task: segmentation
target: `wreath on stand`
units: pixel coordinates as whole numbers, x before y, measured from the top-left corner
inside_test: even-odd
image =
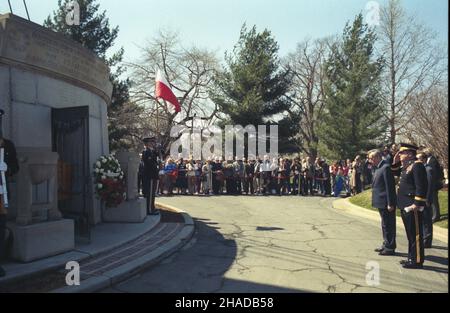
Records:
[[[98,198],[104,202],[106,208],[118,207],[126,198],[126,190],[124,178],[124,174],[117,159],[112,155],[108,156],[101,156],[94,165],[94,178],[95,190]]]

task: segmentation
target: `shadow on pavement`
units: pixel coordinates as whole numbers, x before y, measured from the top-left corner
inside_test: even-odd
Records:
[[[160,209],[161,219],[161,223],[184,223],[184,219],[183,217],[180,213],[172,211],[165,209]]]
[[[447,266],[448,268],[448,258],[444,257],[437,256],[433,255],[425,255],[425,261],[427,261],[431,262],[436,263]]]
[[[253,271],[261,272],[261,268],[254,268],[242,259],[252,254],[253,258],[266,260],[268,268],[273,258],[291,265],[290,268],[314,268],[322,273],[330,273],[329,265],[333,268],[331,276],[339,273],[339,277],[345,277],[345,281],[357,287],[369,287],[364,283],[367,272],[366,268],[358,263],[347,260],[345,256],[331,255],[320,255],[313,251],[303,250],[273,245],[269,247],[265,241],[257,238],[243,236],[239,229],[229,232],[224,235],[220,233],[216,223],[206,219],[194,219],[196,224],[196,233],[192,241],[183,249],[149,270],[134,278],[104,292],[145,293],[294,293],[313,292],[309,288],[291,288],[255,282],[250,281]],[[391,269],[383,269],[383,285],[386,284],[391,292],[397,288],[403,289],[406,287],[419,290],[434,283],[431,279],[414,280],[408,275],[402,275]],[[431,265],[425,264],[423,271],[433,271],[437,273],[448,273],[448,268],[434,266],[433,262],[449,264],[447,260],[442,257],[429,256],[427,260]],[[389,291],[382,288],[374,288],[372,292]],[[238,279],[241,271],[251,275],[244,275],[242,280]],[[239,240],[239,250],[237,244]]]
[[[293,289],[226,278],[224,276],[231,267],[237,261],[238,255],[237,245],[235,239],[224,237],[218,230],[216,224],[204,219],[194,219],[196,227],[196,233],[190,246],[186,247],[156,266],[134,278],[104,291],[105,292],[148,293],[207,293],[222,292],[245,293],[301,293],[305,290]]]
[[[432,246],[432,249],[441,250],[447,250],[448,252],[448,247],[442,246]]]
[[[448,268],[446,269],[447,268],[443,268],[432,266],[424,265],[423,268],[423,270],[431,271],[440,273],[444,273],[448,274]]]
[[[274,227],[260,227],[260,226],[255,229],[258,231],[276,231],[280,230],[278,231],[284,230],[284,228]]]
[[[323,284],[317,277],[317,284],[314,272],[307,271],[317,271],[318,275],[325,274],[337,285],[346,283],[349,291],[353,286],[356,293],[359,287],[367,288],[366,281],[367,270],[362,260],[353,261],[345,255],[336,254],[324,255],[314,249],[293,247],[275,243],[269,246],[267,242],[267,236],[254,236],[246,235],[239,226],[232,223],[218,223],[214,220],[194,218],[196,229],[193,239],[184,248],[138,276],[104,292],[149,293],[253,293],[300,293],[321,288]],[[389,259],[398,266],[383,269],[383,284],[390,288],[373,288],[373,292],[386,291],[391,292],[396,289],[412,291],[430,288],[438,290],[445,289],[444,283],[438,283],[428,271],[439,273],[448,273],[448,259],[442,256],[434,256],[432,251],[426,252],[427,260],[423,270],[428,273],[419,279],[415,279],[414,270],[402,272],[398,257],[408,257],[404,251]],[[297,275],[301,278],[314,281],[314,286],[307,290],[308,280],[303,284],[299,283],[300,288],[288,288],[271,284],[272,280],[261,277],[262,281],[270,283],[251,282],[258,274],[268,275],[273,263],[272,259],[283,265],[275,268],[278,273],[284,269],[292,269],[293,276],[304,269],[305,276]],[[261,227],[255,228],[262,232],[283,230],[277,227]],[[329,290],[333,290],[334,285],[330,285]]]

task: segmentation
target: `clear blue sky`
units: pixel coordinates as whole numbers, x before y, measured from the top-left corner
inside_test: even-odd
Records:
[[[140,53],[136,45],[143,45],[145,40],[155,35],[158,29],[170,29],[179,32],[184,46],[194,45],[217,50],[218,56],[223,57],[224,51],[232,49],[238,38],[241,25],[245,22],[251,26],[255,23],[259,31],[265,28],[271,30],[280,46],[280,55],[282,56],[295,49],[296,44],[306,38],[318,38],[341,33],[346,22],[360,12],[366,14],[365,7],[369,0],[125,0],[99,0],[101,8],[106,11],[112,25],[119,25],[120,29],[117,46],[123,46],[126,51],[126,61],[136,60]],[[409,14],[416,14],[423,23],[438,33],[441,40],[448,45],[448,0],[403,0],[402,4]],[[33,21],[40,24],[57,6],[57,0],[27,0],[30,16]],[[15,14],[25,17],[22,0],[10,0]],[[7,0],[0,0],[0,13],[9,12]],[[385,4],[387,0],[379,0],[379,4]]]

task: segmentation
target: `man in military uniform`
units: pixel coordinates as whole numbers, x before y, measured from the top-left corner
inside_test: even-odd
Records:
[[[159,153],[156,148],[156,140],[153,136],[153,138],[146,138],[143,140],[145,149],[142,153],[143,171],[143,193],[146,199],[147,214],[152,215],[158,215],[159,211],[156,210],[155,205],[155,198],[156,190],[159,178],[159,174],[158,157]]]
[[[2,163],[0,163],[0,171],[5,172],[5,176],[6,180],[10,177],[16,174],[19,170],[19,166],[15,147],[13,142],[4,138],[3,139],[2,122],[2,116],[4,115],[4,111],[0,109],[0,148],[4,148],[4,159]],[[5,237],[7,217],[7,208],[5,207],[3,195],[3,189],[0,193],[0,262],[5,255]],[[0,277],[4,277],[6,274],[3,268],[0,265]],[[2,189],[2,183],[0,179],[0,189]],[[9,191],[9,188],[6,189]]]
[[[428,186],[426,170],[424,164],[416,159],[417,146],[409,144],[401,144],[399,150],[394,157],[393,161],[392,170],[394,175],[400,176],[397,199],[398,206],[400,209],[408,240],[408,260],[401,261],[402,267],[415,269],[423,267],[424,259],[423,230],[423,212],[425,208],[427,191]]]

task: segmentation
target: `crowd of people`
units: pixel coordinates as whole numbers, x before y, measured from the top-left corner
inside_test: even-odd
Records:
[[[329,196],[354,195],[361,192],[372,183],[373,169],[369,161],[358,155],[353,161],[349,159],[332,162],[331,167],[326,160],[317,156],[316,160],[311,157],[303,158],[276,158],[270,159],[267,155],[260,158],[229,158],[225,160],[219,157],[205,161],[179,158],[177,161],[170,157],[163,162],[159,160],[159,179],[156,194],[161,195],[296,195],[306,196],[311,195]],[[141,164],[138,186],[141,190],[142,182],[143,164]],[[390,151],[386,155],[391,156]]]
[[[262,158],[239,159],[229,158],[225,161],[220,157],[203,162],[199,160],[185,160],[181,157],[176,161],[169,157],[162,163],[161,155],[155,147],[155,138],[149,138],[144,140],[146,148],[143,152],[139,178],[139,183],[147,200],[147,210],[149,214],[158,214],[154,203],[156,195],[188,194],[193,195],[303,195],[341,196],[360,193],[367,186],[372,187],[372,207],[379,210],[382,222],[383,242],[381,246],[375,249],[380,255],[395,256],[396,242],[396,209],[400,209],[408,240],[408,258],[400,263],[405,268],[422,268],[424,260],[424,249],[432,247],[433,222],[439,220],[440,216],[438,194],[444,180],[443,169],[436,157],[432,155],[431,150],[409,144],[393,145],[382,150],[372,150],[363,156],[359,155],[353,160],[339,161],[333,162],[331,166],[322,158],[275,158],[271,160],[267,155]]]

